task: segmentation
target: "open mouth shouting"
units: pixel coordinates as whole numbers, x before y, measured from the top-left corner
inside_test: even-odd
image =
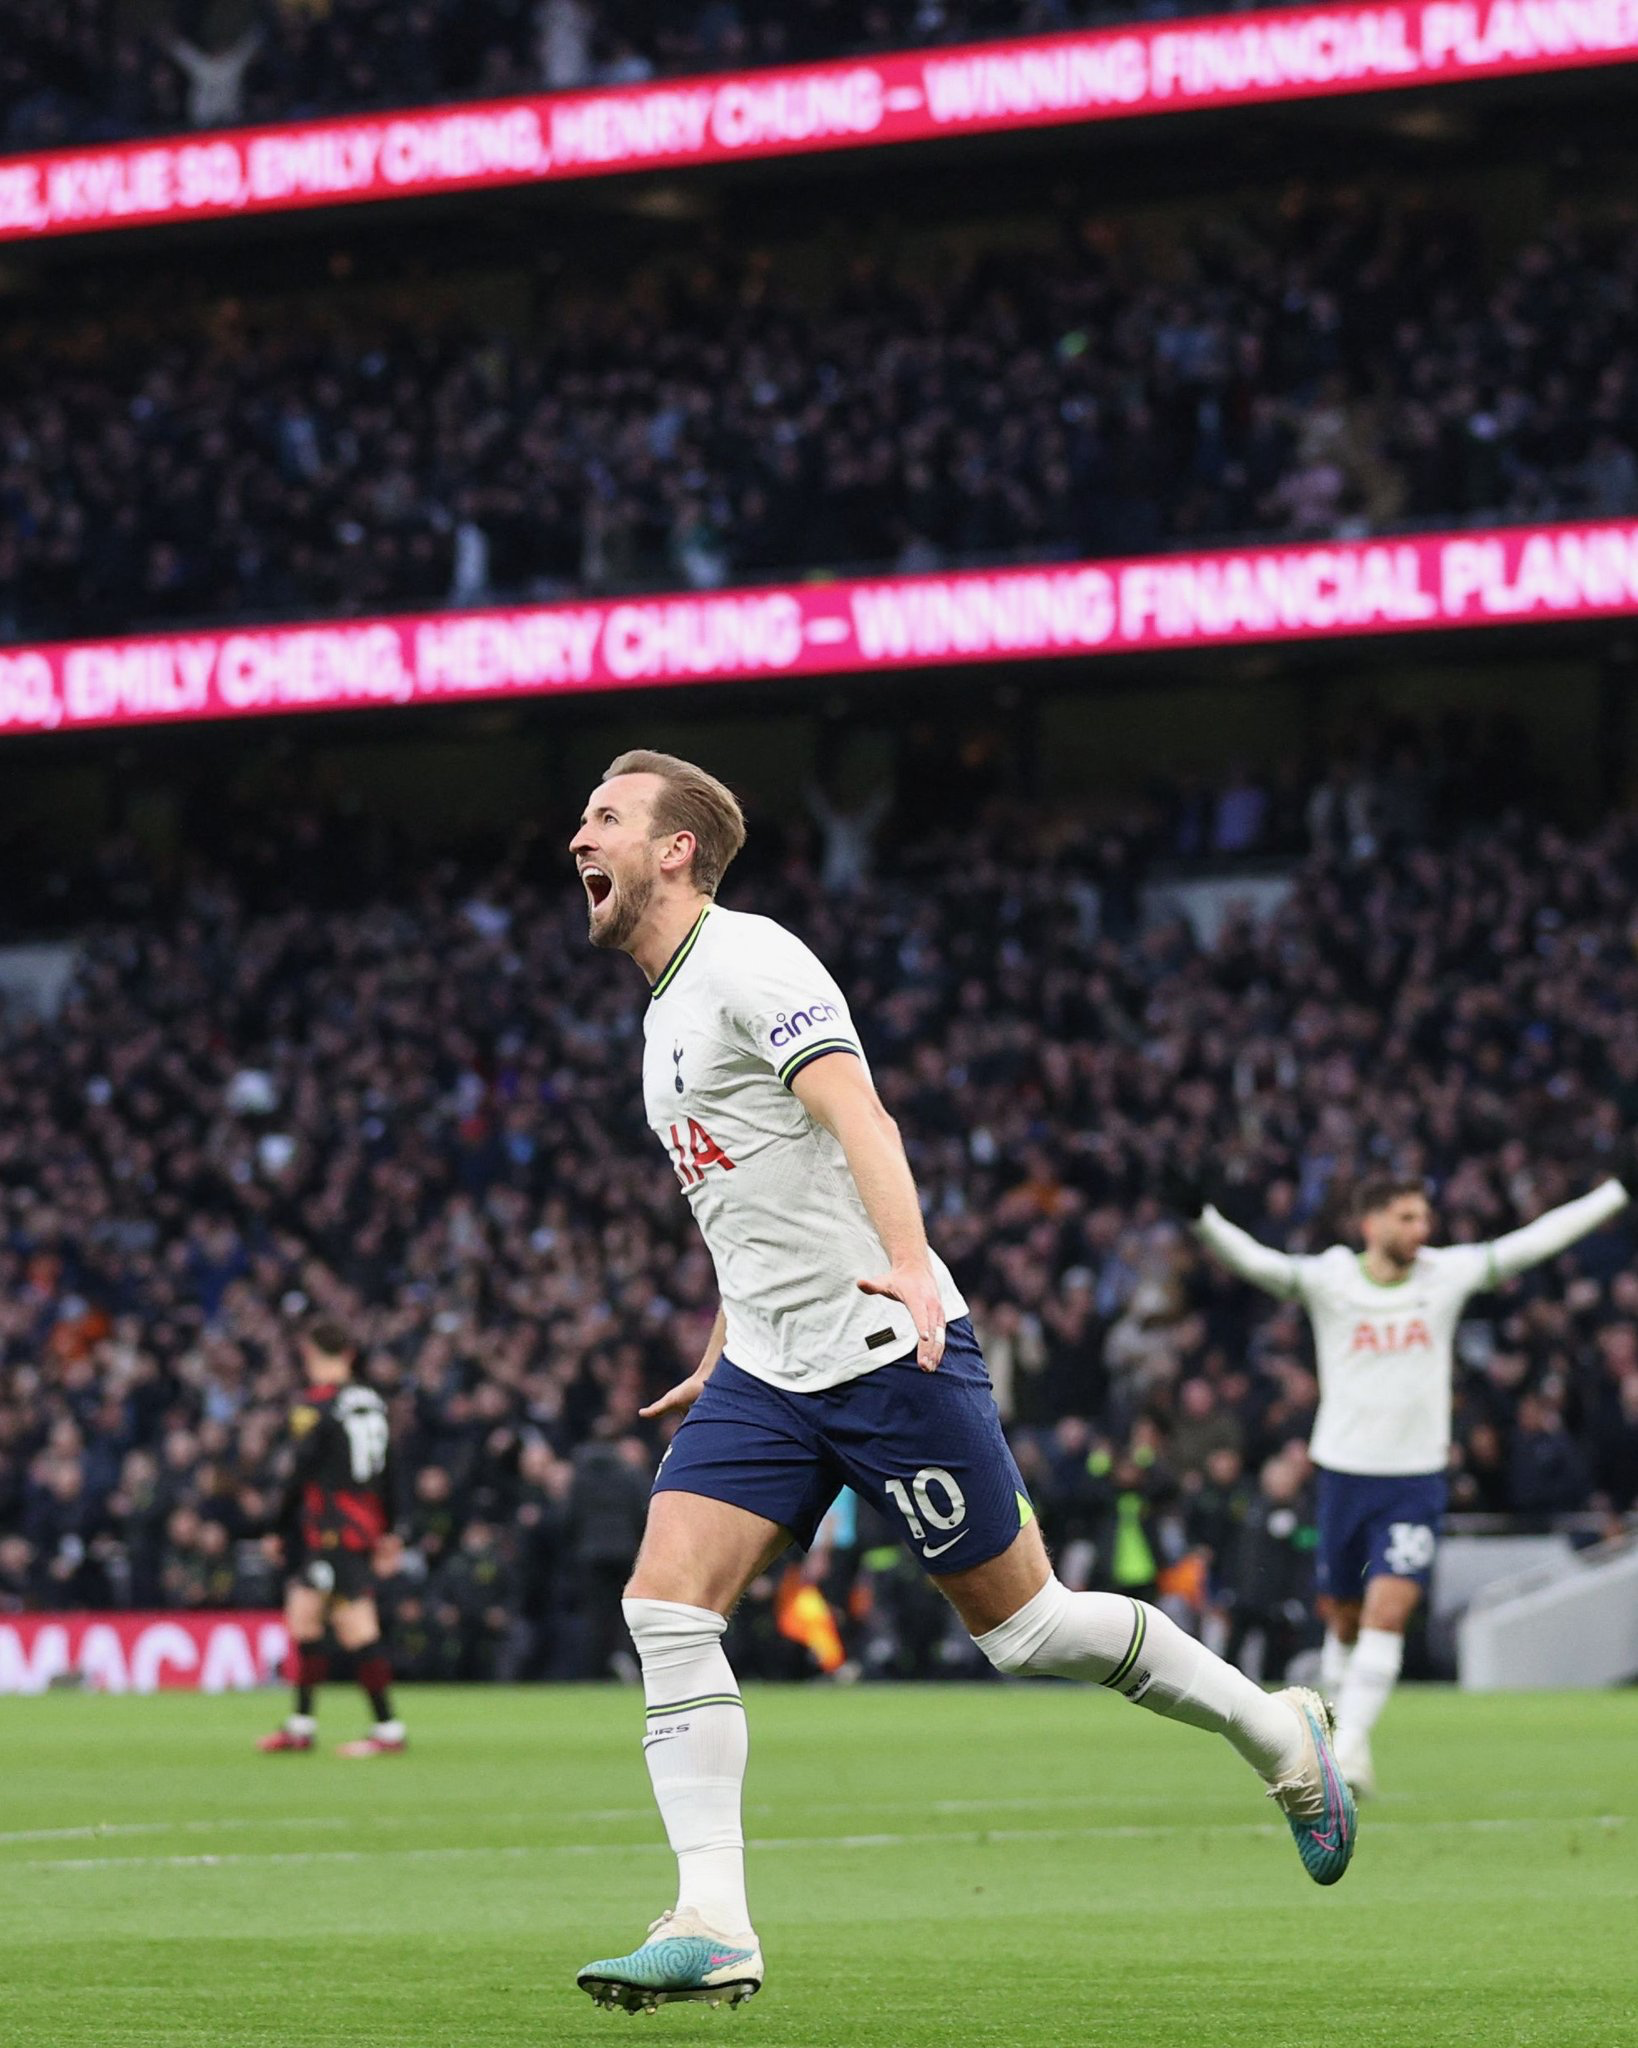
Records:
[[[579,874],[587,900],[588,936],[593,944],[605,948],[623,948],[641,922],[652,894],[652,881],[639,871],[618,885],[610,870],[598,861],[589,859],[580,864]]]

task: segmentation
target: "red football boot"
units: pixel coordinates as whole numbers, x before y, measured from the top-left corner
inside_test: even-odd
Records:
[[[340,1745],[336,1752],[339,1757],[349,1759],[362,1759],[402,1753],[407,1749],[407,1738],[401,1722],[379,1724],[365,1737]]]
[[[259,1739],[257,1748],[262,1753],[303,1752],[312,1751],[315,1746],[315,1730],[311,1727],[293,1727],[287,1724],[274,1732]]]

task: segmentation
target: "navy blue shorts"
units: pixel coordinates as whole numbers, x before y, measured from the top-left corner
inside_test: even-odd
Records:
[[[970,1320],[964,1317],[948,1325],[943,1361],[932,1375],[919,1370],[912,1354],[831,1389],[797,1393],[774,1387],[722,1359],[675,1437],[654,1481],[654,1490],[696,1493],[746,1509],[786,1528],[806,1548],[841,1487],[850,1486],[903,1530],[912,1550],[929,1570],[941,1575],[969,1570],[1005,1552],[1034,1513],[1004,1432]]]
[[[1437,1540],[1448,1497],[1448,1482],[1444,1473],[1404,1476],[1355,1475],[1318,1468],[1316,1585],[1319,1593],[1344,1601],[1360,1600],[1367,1580],[1384,1575],[1416,1580],[1425,1590],[1431,1576]]]

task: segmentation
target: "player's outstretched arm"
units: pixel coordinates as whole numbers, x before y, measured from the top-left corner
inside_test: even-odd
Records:
[[[1193,1225],[1196,1236],[1238,1276],[1282,1300],[1296,1300],[1301,1294],[1299,1263],[1294,1257],[1266,1246],[1226,1217],[1209,1202]]]
[[[1619,1213],[1631,1199],[1626,1184],[1612,1177],[1585,1195],[1544,1213],[1528,1224],[1495,1240],[1489,1248],[1492,1278],[1496,1280],[1509,1279],[1559,1254]]]
[[[638,1411],[642,1418],[653,1418],[671,1412],[686,1412],[699,1397],[723,1351],[726,1339],[726,1311],[719,1306],[701,1362],[692,1374],[674,1385],[654,1401]]]
[[[911,1313],[918,1338],[916,1361],[924,1371],[936,1370],[944,1351],[944,1311],[938,1283],[932,1269],[918,1197],[897,1125],[881,1102],[861,1062],[841,1052],[812,1061],[793,1077],[790,1088],[810,1115],[839,1140],[863,1204],[891,1263],[888,1274],[858,1278],[860,1291],[896,1299]]]

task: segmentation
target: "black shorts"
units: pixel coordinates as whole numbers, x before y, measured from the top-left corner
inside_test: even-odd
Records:
[[[328,1599],[347,1602],[373,1597],[375,1592],[373,1561],[369,1553],[338,1547],[321,1552],[305,1551],[292,1561],[287,1583],[292,1588],[301,1587],[318,1592]]]

